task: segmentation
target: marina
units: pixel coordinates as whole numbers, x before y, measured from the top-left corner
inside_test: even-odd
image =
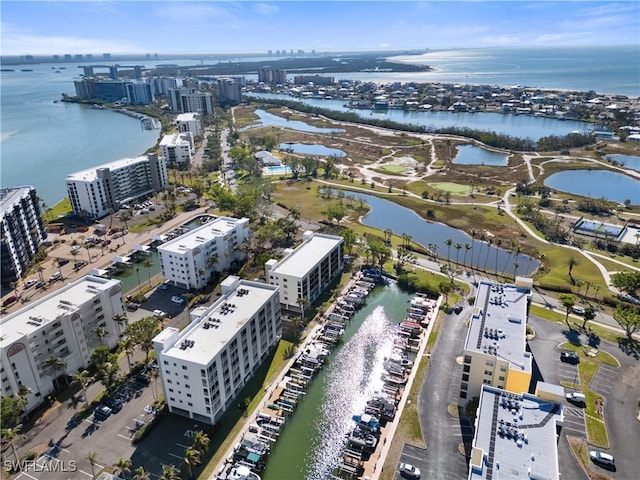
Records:
[[[399,403],[405,391],[415,355],[411,350],[394,346],[393,338],[402,336],[402,324],[408,321],[412,302],[419,298],[429,305],[420,321],[426,326],[437,312],[437,300],[405,294],[374,269],[356,272],[342,293],[324,314],[320,323],[301,345],[277,382],[268,389],[264,402],[250,417],[238,440],[216,472],[217,480],[231,480],[241,470],[256,476],[244,478],[271,480],[281,478],[339,479],[360,478],[375,468],[374,453],[381,448],[397,415]],[[410,322],[419,329],[404,333],[418,344],[424,337],[424,328],[420,323]]]

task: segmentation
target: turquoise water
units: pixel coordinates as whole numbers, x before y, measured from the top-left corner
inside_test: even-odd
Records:
[[[611,154],[606,156],[609,160],[614,161],[620,164],[624,167],[640,171],[640,156],[627,155],[619,154]]]
[[[316,144],[287,143],[281,143],[277,147],[283,151],[291,150],[292,152],[313,155],[326,156],[339,157],[343,157],[347,154],[343,151],[338,149],[326,147],[322,145]]]
[[[315,378],[274,446],[268,458],[267,468],[261,474],[262,480],[325,480],[340,461],[344,445],[345,434],[353,427],[352,415],[362,413],[367,401],[382,387],[381,375],[384,357],[390,354],[393,346],[392,327],[405,318],[407,310],[407,302],[411,297],[392,284],[388,287],[374,289],[367,299],[367,304],[356,313],[347,327],[341,344],[332,351],[325,366]]]
[[[622,203],[626,200],[630,200],[633,205],[640,205],[640,181],[632,178],[623,174],[604,170],[570,170],[556,173],[548,177],[544,182],[546,186],[558,190],[570,193],[593,198],[604,198],[611,201]]]
[[[453,160],[453,164],[470,165],[506,166],[508,163],[507,155],[500,153],[494,152],[472,145],[462,145],[457,147],[458,152],[456,156]]]
[[[286,165],[281,165],[283,166],[269,166],[265,167],[268,172],[268,174],[275,175],[279,174],[284,175],[292,174],[291,173],[291,169],[290,167]]]

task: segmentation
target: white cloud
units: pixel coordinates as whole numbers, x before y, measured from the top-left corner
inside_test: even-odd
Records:
[[[536,44],[558,44],[556,43],[569,44],[573,41],[586,39],[592,38],[594,32],[570,32],[568,33],[548,33],[542,34],[533,39],[532,42]]]
[[[264,15],[270,15],[278,12],[279,11],[279,7],[275,5],[264,3],[256,3],[254,6],[254,10],[258,13]]]
[[[484,37],[479,40],[485,45],[502,46],[506,46],[520,44],[521,42],[521,38],[517,36],[513,35],[499,35],[495,36]]]

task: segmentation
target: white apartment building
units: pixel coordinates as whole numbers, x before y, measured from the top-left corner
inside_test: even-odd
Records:
[[[241,84],[236,79],[230,78],[222,78],[217,80],[218,100],[221,105],[238,105],[242,101]]]
[[[303,307],[298,302],[300,298],[305,298],[307,303],[313,303],[330,284],[336,276],[341,274],[343,267],[343,237],[316,233],[308,231],[303,234],[303,243],[295,249],[286,249],[284,258],[280,260],[270,259],[265,264],[265,275],[268,283],[280,286],[280,302],[284,309],[295,311],[301,311]]]
[[[165,158],[168,165],[186,165],[190,164],[193,154],[194,143],[192,134],[188,131],[183,133],[176,133],[163,136],[160,145],[162,156]]]
[[[54,380],[65,373],[69,375],[78,370],[89,366],[91,354],[99,346],[115,347],[119,339],[119,326],[113,319],[115,314],[123,314],[121,281],[92,276],[85,276],[32,303],[18,311],[3,318],[0,323],[1,396],[15,395],[22,386],[30,388],[26,410],[31,410],[43,401],[54,389]],[[45,364],[51,357],[61,359],[66,365],[64,371],[53,369]],[[99,327],[105,328],[107,335],[101,340],[95,332]]]
[[[531,279],[517,276],[515,284],[501,284],[484,281],[479,283],[475,300],[474,308],[465,343],[464,351],[463,370],[460,398],[469,400],[479,395],[483,385],[495,386],[517,394],[529,391],[532,373],[532,354],[526,350],[526,326],[531,295]]]
[[[20,279],[28,268],[43,241],[47,236],[41,215],[41,209],[35,189],[30,186],[25,187],[9,188],[0,189],[1,235],[0,261],[1,267],[0,278],[3,285],[7,285]]]
[[[67,190],[75,215],[92,218],[100,218],[118,210],[122,204],[128,203],[163,190],[168,183],[167,163],[165,157],[159,157],[156,153],[134,158],[126,158],[96,167],[71,174],[66,177]]]
[[[278,297],[278,287],[258,282],[242,280],[234,276],[229,276],[221,284],[222,296],[185,329],[181,331],[170,326],[153,338],[166,401],[170,411],[200,421],[212,424],[219,418],[278,342],[281,335],[280,307]]]
[[[176,125],[179,132],[190,132],[194,137],[203,134],[203,131],[201,117],[198,113],[191,112],[177,115],[176,120]]]
[[[246,259],[247,253],[238,248],[249,240],[249,218],[218,217],[182,235],[159,246],[158,252],[164,278],[172,284],[188,289],[192,288],[199,289],[205,286],[214,272],[221,272]]]
[[[180,88],[176,89],[168,89],[169,104],[172,111],[185,113],[192,112],[199,113],[203,116],[212,114],[214,110],[213,96],[209,93],[201,93],[195,88]]]
[[[487,480],[501,478],[517,478],[555,480],[560,480],[557,444],[564,421],[564,389],[560,386],[539,382],[535,394],[513,394],[497,388],[483,385],[481,389],[475,424],[471,455],[469,466],[468,480]]]

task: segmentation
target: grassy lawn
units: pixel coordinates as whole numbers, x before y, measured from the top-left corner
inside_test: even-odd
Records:
[[[44,214],[44,218],[48,219],[53,222],[56,222],[59,218],[63,217],[72,212],[72,208],[70,200],[68,197],[66,197],[57,203],[52,207]]]
[[[460,184],[448,182],[442,182],[438,183],[432,183],[433,187],[434,187],[440,190],[447,191],[452,193],[461,194],[466,194],[471,191],[471,186],[469,185]]]
[[[398,175],[405,173],[407,171],[406,167],[400,165],[391,164],[387,165],[382,165],[379,169],[384,172],[393,174]]]

